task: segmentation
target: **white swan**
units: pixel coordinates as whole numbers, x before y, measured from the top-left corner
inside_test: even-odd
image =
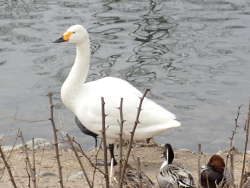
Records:
[[[136,116],[137,110],[142,93],[125,80],[113,77],[107,77],[97,80],[85,83],[88,73],[90,61],[90,42],[87,30],[82,25],[73,25],[64,33],[62,37],[55,41],[56,43],[65,42],[74,43],[76,46],[76,57],[72,68],[68,76],[61,89],[61,98],[66,107],[73,112],[84,126],[95,134],[100,135],[102,127],[101,104],[101,97],[104,97],[105,103],[105,111],[107,115],[106,120],[106,126],[109,126],[106,130],[106,135],[109,143],[115,143],[119,137],[120,130],[118,120],[120,119],[118,107],[120,103],[120,99],[124,97],[123,108],[123,115],[125,120],[123,138],[128,140],[130,137],[130,133],[133,127]],[[142,105],[142,111],[139,120],[141,121],[138,125],[134,136],[134,140],[140,140],[158,135],[166,131],[166,130],[180,126],[180,122],[177,121],[175,115],[165,109],[148,98],[145,98]]]

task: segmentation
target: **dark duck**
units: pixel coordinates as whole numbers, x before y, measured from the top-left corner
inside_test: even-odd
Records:
[[[202,187],[205,188],[214,188],[218,187],[218,185],[224,186],[230,182],[229,173],[225,172],[225,163],[222,157],[218,155],[213,155],[209,160],[206,166],[204,167],[203,168],[201,172],[200,182]]]

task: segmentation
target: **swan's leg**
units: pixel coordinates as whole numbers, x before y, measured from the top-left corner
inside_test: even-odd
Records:
[[[97,148],[97,137],[98,136],[94,137],[95,141],[95,148]]]
[[[110,155],[110,159],[113,159],[113,166],[116,166],[118,164],[116,160],[115,161],[114,150],[114,144],[109,144],[107,148],[109,149]],[[104,166],[104,161],[98,161],[96,165],[99,166]],[[111,162],[108,162],[107,165],[110,166],[111,166]]]
[[[109,148],[108,146],[110,153],[111,159],[113,159],[113,165],[116,166],[117,165],[117,161],[115,160],[114,151],[114,144],[109,144]]]

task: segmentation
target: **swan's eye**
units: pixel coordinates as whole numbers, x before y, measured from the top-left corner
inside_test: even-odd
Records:
[[[74,34],[77,32],[72,32]]]

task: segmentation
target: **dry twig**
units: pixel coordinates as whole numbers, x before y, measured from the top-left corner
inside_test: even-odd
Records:
[[[29,158],[27,145],[26,144],[24,140],[24,138],[22,134],[22,131],[19,130],[18,136],[20,137],[23,145],[22,149],[25,154],[25,160],[27,164],[28,168],[29,172],[30,170],[30,174],[33,184],[34,188],[36,188],[36,184],[35,181],[36,183],[35,177],[36,175],[33,169]]]
[[[75,140],[71,140],[76,144],[77,144],[78,148],[79,148],[82,155],[87,159],[91,166],[97,170],[102,174],[105,175],[105,173],[93,163],[86,153],[84,152],[80,144],[74,139]]]
[[[9,161],[11,157],[17,142],[18,138],[18,135],[19,129],[15,138],[15,140],[9,153],[7,157],[7,161],[6,159],[7,163]],[[3,170],[2,171],[2,175],[1,173],[0,179],[2,179],[4,175],[6,167],[5,165]]]
[[[90,188],[94,188],[93,187],[90,181],[89,180],[89,179],[82,163],[75,147],[74,146],[72,139],[67,133],[66,135],[73,151],[77,159],[83,173],[88,184]]]
[[[245,144],[243,158],[243,162],[241,175],[240,188],[242,188],[243,183],[242,179],[243,181],[243,178],[245,171],[246,155],[248,143],[249,136],[249,132],[250,118],[250,104],[249,102],[248,115],[245,128],[246,133],[245,138]]]
[[[28,188],[31,188],[31,183],[30,185],[31,180],[30,182],[31,177],[28,169],[28,164],[26,163],[28,163],[26,159],[25,164],[25,169],[28,176]]]
[[[137,126],[140,122],[139,121],[139,117],[142,110],[142,104],[145,97],[150,90],[148,89],[146,89],[143,95],[140,99],[139,108],[138,106],[136,118],[133,128],[133,129],[131,133],[131,137],[130,138],[128,150],[126,155],[123,168],[121,174],[121,179],[119,187],[122,188],[123,181],[126,168],[130,154],[132,147],[135,131],[137,127]]]
[[[94,182],[95,178],[96,170],[98,169],[96,165],[94,166],[94,170],[92,178],[92,182],[93,184],[92,184],[94,188],[94,183],[95,181]],[[95,158],[95,164],[97,164],[97,159],[99,152],[101,148],[102,142],[104,141],[101,141],[101,142],[96,153]],[[104,176],[106,174],[102,171],[101,171]]]
[[[123,125],[125,121],[124,122],[123,115],[123,98],[121,98],[120,103],[119,112],[120,110],[120,128],[119,143],[119,157],[120,155],[119,160],[119,172],[123,171],[122,170],[122,166],[123,158],[122,159],[123,153],[123,137],[122,139],[123,133]],[[121,179],[121,173],[119,173],[118,185],[120,185]]]
[[[139,188],[142,188],[142,179],[141,176],[142,178],[141,171],[141,166],[140,159],[141,158],[137,157],[138,168],[137,169],[137,173],[139,181]]]
[[[32,179],[34,187],[37,187],[36,180],[36,171],[35,156],[35,148],[34,150],[35,147],[34,138],[32,138],[32,158],[33,164],[32,165],[32,169],[35,175],[34,179]]]
[[[59,179],[60,187],[63,188],[64,188],[63,181],[62,168],[60,160],[59,149],[58,143],[57,132],[56,126],[54,120],[54,107],[52,97],[52,93],[50,93],[52,92],[48,93],[50,108],[50,116],[49,120],[50,120],[52,125],[54,137],[54,144],[55,148],[56,156],[58,167]]]
[[[106,188],[109,188],[109,180],[108,173],[109,175],[108,171],[107,156],[107,150],[106,135],[105,119],[106,118],[105,109],[105,102],[103,97],[101,97],[101,103],[102,119],[102,137],[103,141],[104,157],[104,163],[105,173],[104,177],[105,177]]]
[[[236,116],[234,120],[235,124],[233,131],[232,129],[232,134],[230,138],[229,137],[230,143],[228,153],[226,157],[226,163],[225,165],[227,169],[228,167],[228,160],[230,157],[230,173],[232,177],[231,178],[231,183],[233,187],[235,187],[234,180],[235,182],[234,173],[234,148],[233,144],[234,138],[237,132],[237,128],[239,127],[238,122],[240,114],[240,111],[242,106],[241,104],[238,108]]]
[[[201,173],[200,175],[201,170],[200,172],[201,166],[201,161],[200,163],[201,157],[201,144],[198,144],[198,172],[197,170],[198,174],[198,181],[197,186],[198,184],[198,188],[200,188],[200,181]]]
[[[0,144],[0,154],[5,166],[7,169],[8,173],[10,177],[11,182],[14,188],[18,188],[17,187],[13,176],[9,165],[7,161],[6,160],[5,156],[2,150],[2,146]]]

